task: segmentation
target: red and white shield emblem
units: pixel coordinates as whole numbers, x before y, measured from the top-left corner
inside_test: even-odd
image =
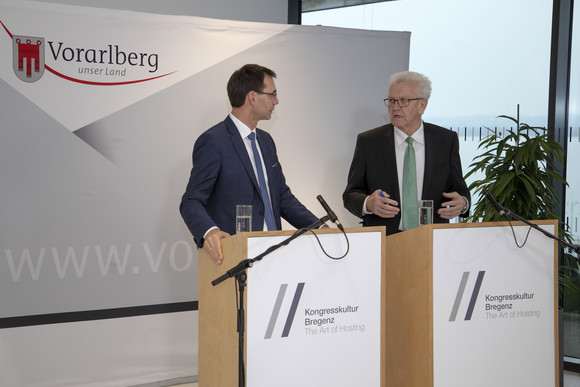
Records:
[[[34,82],[40,79],[44,73],[45,63],[44,47],[45,45],[44,38],[13,35],[13,68],[15,73],[18,78],[25,82]]]

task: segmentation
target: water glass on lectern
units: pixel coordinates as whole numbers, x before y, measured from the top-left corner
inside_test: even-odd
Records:
[[[253,230],[251,230],[252,222],[252,205],[236,205],[236,233],[245,232],[249,232]]]
[[[433,200],[419,200],[419,224],[422,225],[432,224],[433,222],[433,210],[434,204]]]

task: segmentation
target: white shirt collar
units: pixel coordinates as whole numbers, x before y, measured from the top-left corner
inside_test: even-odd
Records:
[[[411,137],[413,138],[414,142],[424,145],[425,142],[424,137],[424,125],[422,121],[421,124],[419,128]],[[407,138],[409,136],[400,129],[396,127],[395,126],[394,136],[395,134],[395,139],[398,145],[400,146]]]
[[[230,112],[229,117],[231,118],[239,132],[241,137],[244,139],[248,137],[248,136],[252,131],[249,127],[236,117],[232,114]],[[257,133],[256,131],[256,135],[257,137]]]

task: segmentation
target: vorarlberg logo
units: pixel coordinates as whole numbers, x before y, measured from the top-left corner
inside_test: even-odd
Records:
[[[298,283],[292,301],[284,326],[281,337],[288,337],[295,317],[298,306],[305,284],[306,283]],[[281,284],[271,316],[267,328],[264,339],[271,339],[279,314],[288,286],[288,284]]]
[[[1,20],[0,23],[13,42],[13,67],[15,75],[24,82],[34,82],[39,80],[43,75],[45,69],[57,76],[68,81],[90,85],[107,86],[124,85],[149,81],[169,75],[175,72],[134,80],[121,80],[128,76],[127,69],[132,68],[143,68],[150,74],[157,72],[159,65],[159,57],[157,53],[137,52],[124,50],[117,44],[106,44],[101,47],[72,47],[62,42],[47,40],[45,45],[45,38],[29,36],[13,35]],[[68,75],[51,67],[44,62],[46,53],[55,64],[62,63],[77,65],[76,72],[84,77],[72,76],[69,71]],[[102,79],[115,79],[114,82],[102,81]]]
[[[484,277],[486,271],[479,271],[473,288],[471,294],[471,295],[464,320],[467,321],[471,320],[471,319],[475,306]],[[470,272],[464,272],[458,289],[449,320],[451,322],[456,321],[458,310],[462,302],[463,297],[470,274]]]
[[[13,36],[13,66],[14,72],[19,79],[25,82],[34,82],[41,78],[44,72],[45,61],[44,58],[44,38],[39,37],[17,36]]]

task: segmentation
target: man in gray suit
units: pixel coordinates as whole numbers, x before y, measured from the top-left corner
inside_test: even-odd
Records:
[[[278,101],[274,79],[276,75],[271,69],[250,63],[235,71],[228,82],[227,89],[232,111],[224,120],[206,131],[196,140],[193,151],[193,165],[189,181],[181,202],[180,211],[199,248],[205,248],[217,264],[221,264],[223,259],[221,239],[235,233],[236,204],[252,204],[252,230],[281,230],[281,217],[297,228],[307,227],[318,220],[292,193],[285,180],[272,137],[266,132],[257,128],[259,120],[269,120]]]
[[[359,134],[343,197],[344,207],[361,219],[364,226],[386,225],[388,235],[414,227],[412,223],[406,224],[401,215],[402,199],[409,195],[416,203],[417,199],[434,200],[433,222],[438,223],[449,222],[449,219],[468,214],[471,197],[463,176],[459,152],[459,143],[457,133],[432,124],[423,122],[422,115],[426,109],[431,92],[431,81],[425,76],[415,72],[406,71],[392,75],[388,95],[385,102],[389,110],[391,123]],[[405,155],[410,142],[414,149],[416,192],[412,195],[403,193],[403,167]]]

